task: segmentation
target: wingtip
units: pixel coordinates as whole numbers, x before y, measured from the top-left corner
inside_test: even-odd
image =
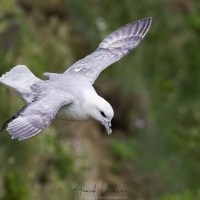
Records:
[[[143,39],[148,32],[151,26],[152,22],[152,17],[146,17],[148,18],[141,19],[136,22],[137,23],[138,21],[139,25],[141,21],[142,26],[141,24],[140,28],[141,33],[140,34]]]
[[[138,21],[143,20],[148,20],[152,21],[153,18],[151,17],[148,17],[141,19]]]
[[[148,21],[152,22],[152,19],[154,18],[150,17],[146,17],[144,18],[138,19],[138,20],[131,23],[135,23],[141,21]]]
[[[148,19],[150,23],[150,27],[151,26],[153,19],[152,17],[148,17],[147,19]]]
[[[150,27],[151,26],[153,19],[152,17],[148,17],[145,19],[148,19],[150,23]]]

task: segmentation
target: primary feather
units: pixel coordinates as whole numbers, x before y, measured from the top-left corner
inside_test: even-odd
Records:
[[[91,84],[93,84],[96,79],[101,72],[107,67],[113,63],[118,61],[132,50],[137,47],[144,37],[148,31],[151,25],[152,19],[153,18],[147,18],[140,20],[126,25],[126,26],[119,28],[119,29],[112,33],[102,41],[97,49],[91,54],[80,60],[74,64],[69,68],[66,70],[65,74],[70,73],[77,73],[82,75],[90,80]]]
[[[46,128],[56,116],[57,112],[63,105],[67,105],[71,103],[73,100],[73,96],[69,94],[65,93],[61,91],[57,92],[58,91],[50,91],[46,90],[44,95],[43,92],[45,91],[42,91],[42,93],[38,95],[38,100],[32,103],[22,112],[18,118],[9,123],[7,130],[11,134],[13,139],[17,138],[20,140],[22,140],[30,138],[34,136]]]

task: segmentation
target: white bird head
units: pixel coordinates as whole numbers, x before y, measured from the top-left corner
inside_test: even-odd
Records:
[[[114,115],[114,113],[113,109],[109,103],[106,100],[99,96],[96,97],[98,98],[93,99],[92,108],[91,110],[90,108],[90,113],[91,117],[95,119],[101,123],[101,124],[105,126],[106,130],[109,135],[112,133],[112,128],[111,121]]]

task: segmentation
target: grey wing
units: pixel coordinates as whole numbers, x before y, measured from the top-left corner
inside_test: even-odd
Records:
[[[53,94],[53,92],[49,93],[51,94],[41,97],[36,101],[30,104],[25,110],[18,118],[14,120],[10,123],[8,125],[7,131],[12,135],[12,139],[16,138],[20,140],[24,140],[32,137],[36,135],[46,128],[51,122],[55,117],[60,107],[70,104],[73,100],[73,96],[69,94],[63,94],[61,93],[57,94]]]
[[[31,86],[34,84],[43,82],[38,78],[24,65],[18,65],[5,74],[0,77],[0,82],[9,88],[20,98],[28,103],[32,102],[35,96],[35,93],[31,90]]]
[[[75,74],[80,74],[88,78],[91,83],[93,84],[96,79],[101,72],[102,71],[107,67],[113,63],[119,60],[127,54],[133,49],[137,47],[144,37],[148,31],[151,25],[152,19],[153,18],[149,17],[126,25],[126,26],[120,28],[114,32],[112,33],[102,41],[97,49],[91,54],[80,60],[67,69],[64,74],[68,73]]]

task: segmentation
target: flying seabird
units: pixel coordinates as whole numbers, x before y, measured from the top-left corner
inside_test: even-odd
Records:
[[[104,39],[93,53],[78,61],[66,70],[63,74],[51,73],[43,73],[50,79],[46,80],[42,80],[38,78],[24,65],[18,65],[5,74],[0,77],[0,82],[10,89],[12,91],[20,98],[26,102],[26,105],[18,112],[5,122],[1,130],[2,131],[8,123],[7,130],[14,140],[15,139],[24,140],[33,137],[42,131],[53,121],[55,117],[66,120],[79,121],[86,121],[91,119],[95,119],[105,126],[108,134],[112,134],[111,121],[114,115],[111,105],[104,99],[97,94],[93,86],[92,86],[99,75],[103,70],[113,63],[118,61],[132,50],[137,47],[149,30],[153,19],[150,17],[125,25],[117,30]]]

